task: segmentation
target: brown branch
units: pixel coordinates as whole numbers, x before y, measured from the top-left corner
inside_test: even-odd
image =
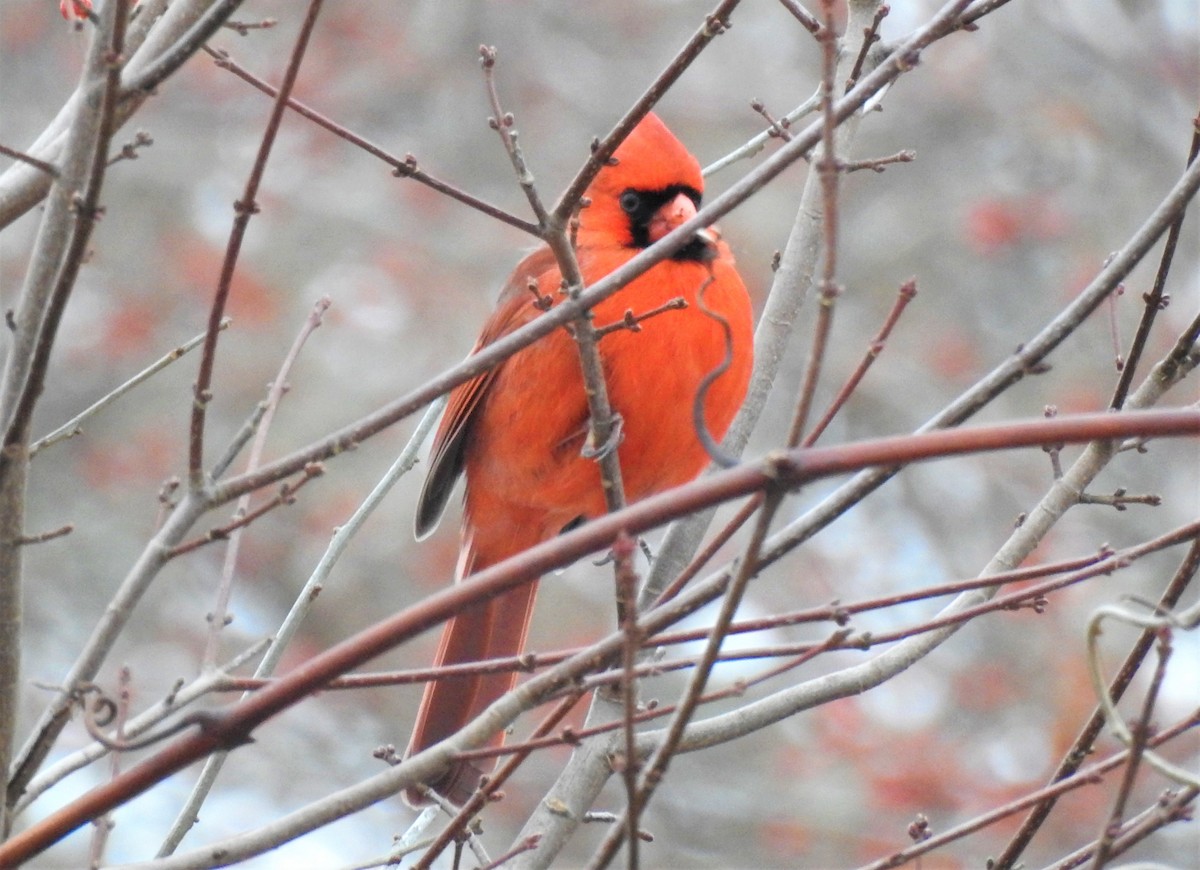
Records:
[[[867,353],[835,397],[823,415],[803,441],[804,446],[813,446],[856,389],[868,370],[883,350],[892,330],[909,303],[917,294],[915,279],[910,279],[901,285],[897,298],[879,331],[869,344]]]
[[[1110,404],[1113,409],[1119,409],[1123,406],[1158,312],[1166,308],[1170,299],[1165,293],[1165,286],[1177,245],[1185,215],[1182,211],[1172,223],[1169,229],[1151,291],[1144,296],[1145,307],[1131,346],[1126,356],[1119,380]],[[1200,153],[1200,113],[1192,119],[1193,133],[1186,164],[1191,167]]]
[[[391,166],[396,177],[410,179],[426,186],[486,215],[531,235],[540,235],[537,225],[514,215],[424,171],[411,153],[398,158],[365,138],[292,97],[288,97],[286,106],[326,130]],[[273,97],[277,96],[278,90],[234,61],[227,51],[213,49],[207,46],[203,49],[211,56],[218,67],[231,72],[263,93]]]
[[[838,59],[839,43],[834,27],[834,0],[821,0],[823,23],[817,38],[822,50],[822,74],[819,91],[821,118],[821,145],[820,156],[815,165],[821,188],[823,267],[814,335],[801,386],[786,441],[786,447],[794,447],[799,444],[806,427],[825,359],[836,301],[842,290],[836,283],[839,219],[838,199],[840,175],[836,150],[836,131],[838,120],[834,111],[834,90]],[[862,58],[866,57],[867,43],[863,44]]]
[[[1124,295],[1125,287],[1122,283],[1114,291],[1107,300],[1106,306],[1108,317],[1109,332],[1114,356],[1114,368],[1119,373],[1123,372],[1125,365],[1125,361],[1120,352],[1121,340],[1117,306],[1119,298]]]
[[[818,34],[821,28],[821,24],[815,16],[794,0],[780,0],[781,5],[790,13],[795,17],[798,22],[814,36]]]
[[[1125,810],[1134,785],[1147,742],[1151,734],[1153,716],[1170,656],[1172,651],[1169,631],[1159,631],[1157,639],[1158,660],[1142,703],[1141,717],[1132,730],[1133,740],[1129,750],[1129,759],[1113,802],[1113,806],[1096,845],[1093,861],[1093,869],[1101,870],[1112,855],[1114,843],[1121,828]]]
[[[1156,494],[1128,495],[1123,488],[1118,488],[1110,495],[1096,495],[1085,493],[1080,496],[1080,504],[1091,504],[1112,506],[1117,511],[1125,511],[1128,504],[1140,504],[1154,507],[1162,505],[1162,497]]]
[[[224,28],[234,30],[239,36],[247,36],[251,31],[269,29],[274,27],[278,24],[278,20],[273,18],[265,18],[255,22],[227,21],[222,25]]]
[[[539,844],[541,839],[540,835],[535,834],[525,838],[518,844],[486,866],[481,870],[493,870],[501,867],[513,858],[526,852],[536,850]]]
[[[653,317],[669,311],[681,310],[687,308],[686,300],[681,297],[675,297],[662,304],[643,313],[635,315],[632,309],[626,309],[624,316],[620,321],[598,327],[593,327],[593,334],[597,340],[611,333],[626,330],[633,332],[640,332],[640,324]]]
[[[488,125],[498,133],[511,162],[519,184],[531,207],[543,232],[550,226],[549,216],[537,191],[534,177],[528,166],[518,140],[518,134],[514,127],[515,120],[512,113],[504,111],[501,105],[495,79],[495,66],[497,53],[495,47],[483,45],[479,48],[481,67],[490,104],[495,115],[488,118]]]
[[[552,212],[552,220],[555,225],[565,225],[577,208],[581,198],[595,176],[641,119],[647,114],[714,38],[730,27],[730,17],[741,0],[721,0],[689,40],[607,135],[594,144],[589,158],[557,201]],[[709,224],[694,225],[690,222],[684,227],[689,227],[686,237],[690,239],[696,230]]]
[[[45,173],[52,178],[57,178],[59,175],[59,169],[52,164],[41,160],[25,153],[1,144],[0,145],[0,154],[7,156],[34,167]]]
[[[693,558],[689,564],[665,587],[655,600],[655,604],[663,603],[675,597],[716,554],[719,549],[727,543],[741,526],[758,510],[762,503],[762,494],[758,493],[753,496],[740,508],[738,512]]]
[[[636,543],[629,535],[622,533],[614,543],[613,551],[617,586],[617,609],[620,619],[619,627],[626,639],[622,649],[620,679],[618,685],[623,718],[624,752],[614,766],[621,775],[626,792],[627,860],[630,870],[637,870],[639,843],[638,834],[643,800],[638,787],[639,760],[636,750],[636,733],[634,721],[638,699],[636,668],[643,639],[637,627],[637,594],[639,579],[633,565]]]
[[[66,524],[55,529],[34,535],[23,535],[15,542],[21,546],[44,543],[68,535],[74,531],[74,524]]]
[[[208,326],[197,378],[193,391],[193,405],[190,424],[188,469],[189,485],[195,491],[205,484],[203,462],[206,409],[211,397],[211,386],[217,343],[243,239],[251,217],[258,212],[256,197],[281,124],[287,98],[294,87],[304,55],[322,5],[322,0],[310,0],[307,12],[292,50],[284,77],[265,128],[255,160],[240,198],[234,205],[235,217],[229,236],[218,282],[210,310]]]
[[[890,7],[886,4],[881,4],[875,11],[872,21],[863,31],[863,39],[853,66],[844,88],[845,93],[851,90],[861,74],[871,47],[880,40],[879,29],[883,20],[890,12]]]

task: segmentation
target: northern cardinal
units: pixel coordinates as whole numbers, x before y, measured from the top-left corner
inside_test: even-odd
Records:
[[[460,579],[506,559],[606,510],[597,461],[581,454],[589,435],[589,415],[576,343],[566,330],[557,330],[453,391],[434,441],[431,466],[417,506],[416,533],[423,538],[437,524],[458,475],[465,472],[465,503],[457,575]],[[731,359],[704,396],[704,419],[712,436],[722,438],[744,398],[752,366],[751,304],[728,247],[714,231],[701,231],[685,246],[594,308],[596,326],[617,323],[629,310],[637,317],[681,296],[687,307],[658,313],[632,328],[607,332],[598,342],[611,404],[622,420],[619,456],[626,496],[631,502],[693,479],[710,461],[693,426],[693,408],[702,379]],[[699,163],[652,113],[639,123],[588,187],[577,234],[577,257],[586,284],[592,284],[696,214],[703,186]],[[537,582],[531,582],[458,614],[446,626],[435,658],[438,667],[521,654],[530,624]],[[411,756],[456,732],[516,684],[515,673],[445,679],[427,684],[408,751]],[[547,303],[561,299],[562,276],[548,247],[525,256],[507,281],[477,343],[476,350],[535,319]],[[460,761],[428,785],[460,805],[477,787],[480,769]],[[415,805],[424,801],[412,790],[406,797]]]

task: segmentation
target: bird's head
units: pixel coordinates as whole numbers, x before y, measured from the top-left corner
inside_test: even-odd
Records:
[[[699,163],[656,115],[650,113],[639,123],[614,153],[613,162],[601,169],[585,194],[591,203],[580,212],[579,242],[581,246],[604,243],[639,249],[651,245],[695,215],[701,201],[703,182]],[[673,256],[675,260],[708,260],[714,255],[712,235],[701,230],[692,241]]]

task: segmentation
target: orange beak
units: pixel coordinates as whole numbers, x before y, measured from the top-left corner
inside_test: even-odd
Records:
[[[697,211],[695,204],[686,194],[680,193],[673,199],[658,209],[647,226],[649,242],[653,243],[658,241],[696,215]]]

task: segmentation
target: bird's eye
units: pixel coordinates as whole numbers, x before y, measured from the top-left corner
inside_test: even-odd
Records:
[[[632,214],[636,212],[641,205],[641,198],[638,193],[631,191],[626,191],[620,196],[619,203],[622,210],[628,214]]]

